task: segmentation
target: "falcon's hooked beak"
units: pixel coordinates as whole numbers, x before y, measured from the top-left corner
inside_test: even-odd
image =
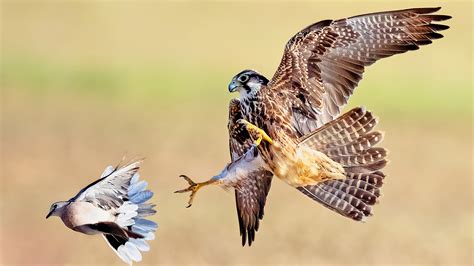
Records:
[[[234,79],[234,81],[233,79],[229,85],[228,84],[228,89],[230,93],[237,91],[239,87],[243,86],[241,84],[241,83]]]

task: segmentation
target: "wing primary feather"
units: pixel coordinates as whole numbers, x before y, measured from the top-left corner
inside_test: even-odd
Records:
[[[435,14],[440,8],[435,8],[416,8],[370,13],[337,20],[324,20],[313,24],[305,28],[296,34],[288,41],[278,69],[267,86],[268,91],[277,90],[285,94],[280,105],[294,111],[293,116],[306,117],[307,126],[301,125],[301,119],[293,119],[293,126],[303,135],[307,134],[316,129],[314,125],[321,125],[337,117],[361,79],[365,68],[383,58],[413,50],[418,50],[419,46],[431,44],[433,40],[439,39],[444,36],[437,32],[449,29],[448,25],[438,23],[452,18],[446,15]],[[305,95],[305,99],[309,99],[312,108],[298,108],[306,104],[297,95]]]

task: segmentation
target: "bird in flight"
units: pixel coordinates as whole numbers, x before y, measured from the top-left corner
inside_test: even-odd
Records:
[[[383,133],[373,130],[378,121],[371,113],[360,106],[340,115],[341,109],[346,103],[361,79],[365,68],[380,59],[418,48],[444,36],[437,32],[450,28],[435,22],[447,20],[450,16],[435,14],[440,8],[416,8],[367,14],[336,20],[323,20],[301,30],[288,41],[279,67],[271,80],[252,70],[244,70],[234,77],[228,87],[230,92],[239,92],[241,98],[231,100],[229,108],[229,141],[231,161],[219,174],[202,183],[195,183],[188,176],[183,176],[191,186],[178,192],[191,192],[188,207],[192,204],[196,192],[205,185],[218,184],[225,188],[234,188],[242,245],[251,245],[264,213],[264,207],[273,176],[277,177],[317,202],[342,215],[357,221],[362,221],[373,213],[372,207],[378,200],[384,177],[382,170],[386,164],[387,150],[376,146],[383,138]]]
[[[122,260],[131,265],[133,261],[141,261],[142,257],[141,253],[150,249],[147,241],[153,239],[158,224],[145,218],[156,213],[155,205],[147,202],[153,195],[152,191],[146,189],[147,181],[140,181],[138,171],[142,161],[135,161],[125,165],[116,167],[108,166],[99,179],[85,187],[75,196],[67,201],[60,201],[52,204],[46,218],[53,216],[59,216],[65,225],[75,231],[89,235],[102,234],[109,245]]]

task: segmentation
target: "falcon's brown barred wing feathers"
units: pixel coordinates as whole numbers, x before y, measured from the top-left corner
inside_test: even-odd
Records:
[[[235,190],[236,205],[240,231],[240,234],[242,238],[242,245],[245,245],[247,240],[250,247],[255,238],[255,233],[259,228],[259,220],[263,219],[266,200],[266,198],[270,189],[273,174],[270,171],[264,170],[254,171],[250,172],[246,181]]]
[[[365,67],[370,65],[382,58],[412,50],[418,49],[420,45],[430,44],[431,40],[443,37],[438,31],[448,29],[448,26],[434,23],[433,22],[448,20],[451,16],[432,14],[441,8],[416,8],[410,9],[367,14],[338,20],[324,20],[309,26],[298,33],[290,39],[286,46],[282,60],[268,87],[273,90],[280,90],[286,92],[287,103],[293,111],[294,125],[301,135],[309,133],[318,127],[330,121],[340,113],[340,108],[345,104],[362,77]]]
[[[316,201],[346,217],[359,221],[372,214],[372,207],[378,200],[384,177],[382,170],[386,163],[386,150],[376,146],[383,138],[383,134],[373,130],[378,121],[363,108],[356,108],[339,117],[341,108],[345,105],[361,78],[365,68],[382,58],[416,49],[443,36],[437,32],[449,28],[434,22],[448,20],[449,16],[433,14],[440,8],[416,8],[410,9],[367,14],[338,20],[324,20],[309,26],[292,37],[287,44],[279,67],[271,81],[253,70],[244,70],[233,77],[228,87],[229,92],[239,92],[241,98],[232,100],[229,107],[229,143],[232,160],[221,172],[205,182],[196,183],[186,177],[190,187],[176,192],[191,192],[190,205],[197,190],[209,184],[219,184],[225,188],[234,187],[242,244],[251,244],[259,227],[273,174]]]
[[[259,227],[259,222],[263,217],[266,198],[270,189],[273,173],[263,168],[260,168],[253,171],[249,172],[245,179],[240,181],[235,189],[235,196],[237,212],[240,230],[240,234],[242,238],[242,245],[245,245],[248,240],[249,247],[255,239],[255,233]],[[236,121],[243,118],[241,112],[239,99],[232,99],[229,105],[229,122],[228,126],[229,132],[229,143],[232,162],[236,161],[250,149],[252,145],[252,141],[248,132],[244,125]]]
[[[380,189],[384,175],[381,171],[387,162],[386,158],[387,152],[384,148],[374,146],[383,140],[383,135],[377,131],[372,131],[378,122],[371,113],[362,108],[355,108],[301,139],[300,145],[306,145],[322,152],[343,166],[347,179],[343,180],[330,180],[314,185],[298,187],[301,192],[342,215],[359,221],[372,214],[371,206],[375,204],[380,195]]]
[[[232,162],[234,161],[244,154],[251,147],[252,143],[249,133],[246,128],[242,123],[238,123],[239,120],[243,118],[239,99],[232,99],[229,104],[228,132],[229,134],[229,148]]]

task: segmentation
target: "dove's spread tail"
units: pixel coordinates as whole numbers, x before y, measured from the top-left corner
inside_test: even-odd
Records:
[[[387,152],[383,147],[373,147],[383,139],[383,133],[372,130],[378,122],[369,111],[359,107],[351,110],[306,136],[302,138],[300,145],[305,145],[323,153],[342,166],[345,172],[346,180],[328,180],[318,184],[298,187],[297,189],[314,200],[342,215],[359,221],[372,214],[371,206],[375,204],[380,195],[380,187],[385,176],[381,171],[387,162],[386,158]]]
[[[154,234],[158,225],[154,222],[144,218],[157,213],[154,209],[155,205],[147,202],[153,195],[152,191],[146,189],[148,183],[143,180],[139,180],[139,174],[135,173],[131,179],[128,188],[127,199],[124,199],[123,203],[117,210],[117,217],[115,223],[121,227],[125,232],[127,236],[111,234],[104,234],[104,237],[111,247],[124,262],[130,264],[134,261],[136,262],[141,261],[142,257],[141,252],[149,251],[151,249],[146,241],[154,239]]]

